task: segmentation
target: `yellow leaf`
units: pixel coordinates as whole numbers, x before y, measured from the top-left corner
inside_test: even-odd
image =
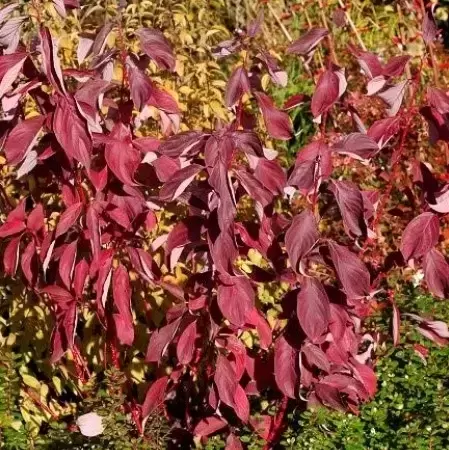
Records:
[[[26,385],[36,390],[36,391],[40,391],[41,387],[41,383],[34,377],[28,374],[21,374],[23,381]]]

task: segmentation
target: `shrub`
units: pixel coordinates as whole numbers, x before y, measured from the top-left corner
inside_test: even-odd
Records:
[[[437,297],[445,298],[449,278],[448,263],[437,248],[440,224],[448,210],[446,189],[418,157],[411,154],[411,143],[423,128],[418,112],[429,122],[431,142],[447,139],[446,118],[449,102],[445,92],[435,85],[423,91],[423,69],[435,65],[434,44],[438,32],[432,10],[415,9],[423,17],[424,54],[413,59],[408,55],[397,55],[384,62],[376,55],[351,44],[349,51],[363,69],[369,96],[346,92],[361,77],[338,66],[335,42],[327,27],[313,27],[287,47],[287,54],[299,56],[311,74],[307,61],[323,42],[328,47],[312,96],[296,95],[279,108],[267,92],[267,84],[286,86],[287,76],[259,37],[263,13],[214,49],[213,55],[232,67],[223,98],[232,120],[223,114],[210,129],[180,131],[181,111],[173,95],[157,82],[175,70],[177,63],[170,43],[161,31],[141,25],[129,37],[124,27],[125,2],[114,3],[110,18],[94,37],[80,34],[76,66],[62,69],[56,39],[45,25],[39,0],[23,5],[9,5],[2,9],[4,51],[0,59],[0,92],[3,108],[3,152],[5,156],[5,187],[1,190],[5,219],[0,231],[3,247],[3,274],[24,281],[23,299],[36,313],[51,312],[53,327],[37,330],[37,341],[49,340],[49,358],[40,365],[45,376],[52,376],[52,366],[58,365],[74,387],[86,384],[101,367],[115,368],[107,391],[112,403],[103,402],[119,424],[107,443],[116,442],[133,425],[135,443],[160,444],[149,419],[164,416],[160,429],[170,428],[170,443],[183,447],[193,445],[193,436],[204,440],[214,432],[226,430],[226,448],[242,448],[239,436],[244,426],[256,430],[269,447],[278,441],[289,407],[302,398],[310,406],[321,404],[339,410],[358,413],[361,404],[373,398],[377,387],[372,351],[381,338],[366,326],[373,312],[391,305],[394,345],[399,344],[401,316],[394,299],[397,278],[407,272],[404,266],[422,265],[428,289]],[[272,140],[290,141],[294,134],[288,111],[306,102],[317,125],[315,136],[298,152],[293,167],[282,167]],[[440,344],[447,344],[449,334],[446,323],[416,314],[409,316],[420,333]],[[31,400],[55,420],[61,412],[46,392],[44,401],[30,394]],[[52,2],[59,15],[78,8],[78,1]],[[365,182],[371,169],[380,180],[376,191]],[[35,391],[42,388],[40,382],[27,373],[21,375]],[[283,299],[273,310],[268,305],[271,292]],[[27,21],[15,13],[23,8],[36,20]],[[267,405],[250,400],[264,394]],[[26,22],[22,41],[17,39],[22,22]],[[107,40],[114,29],[116,42]],[[87,345],[84,337],[95,336]]]

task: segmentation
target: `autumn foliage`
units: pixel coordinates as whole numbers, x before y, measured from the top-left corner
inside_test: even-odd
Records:
[[[212,55],[231,68],[224,101],[234,119],[227,123],[218,119],[215,129],[180,131],[181,112],[173,96],[148,75],[148,63],[155,64],[162,74],[175,70],[176,50],[159,30],[142,28],[135,33],[141,49],[137,55],[121,39],[113,49],[106,45],[107,36],[118,23],[105,23],[93,39],[80,38],[76,67],[61,69],[55,37],[43,26],[32,43],[11,36],[1,41],[4,50],[0,58],[0,97],[2,101],[1,148],[8,167],[16,171],[14,198],[2,188],[1,204],[4,217],[0,232],[3,260],[1,275],[22,281],[26,289],[45,301],[54,314],[54,326],[47,356],[55,366],[69,353],[75,358],[80,378],[87,381],[91,369],[78,345],[84,329],[79,313],[84,307],[93,310],[104,345],[104,364],[120,368],[137,339],[148,341],[145,359],[151,370],[151,385],[143,398],[130,385],[124,410],[133,418],[137,432],[143,433],[147,418],[163,410],[179,439],[189,442],[192,436],[206,437],[218,431],[227,433],[227,449],[243,448],[237,436],[242,423],[254,428],[271,446],[279,436],[285,411],[291,404],[304,401],[354,413],[377,393],[372,351],[374,337],[365,332],[363,322],[385,298],[392,310],[394,344],[399,342],[400,317],[387,282],[390,261],[377,249],[383,233],[378,224],[393,193],[394,176],[402,167],[406,140],[418,112],[428,123],[430,141],[449,140],[449,99],[442,88],[430,85],[423,95],[420,76],[426,57],[394,56],[385,62],[377,55],[352,45],[346,52],[359,66],[367,85],[360,94],[381,100],[382,119],[361,118],[348,90],[347,73],[329,56],[317,78],[313,96],[293,96],[281,109],[262,85],[262,77],[267,74],[274,88],[287,85],[287,76],[276,59],[258,40],[263,14],[215,48]],[[413,181],[418,187],[416,215],[403,230],[393,266],[422,266],[428,290],[437,297],[445,298],[449,287],[449,266],[439,249],[440,221],[449,210],[449,194],[422,161],[413,162]],[[285,167],[268,141],[288,141],[295,135],[288,111],[305,104],[311,112],[317,133],[297,154],[292,167]],[[362,188],[357,182],[342,178],[334,163],[342,158],[370,169],[387,160],[391,178],[385,191]],[[285,53],[306,61],[320,45],[333,38],[326,28],[312,28],[288,46]],[[258,299],[258,289],[269,284],[283,286],[282,309],[275,322],[267,320],[266,309]],[[167,300],[163,317],[155,318],[149,302],[144,310],[137,310],[135,300],[159,288]],[[414,316],[421,333],[442,344],[449,339],[446,324]],[[268,393],[279,406],[276,415],[253,414],[252,399]],[[424,15],[423,38],[429,47],[438,35],[431,9]],[[167,210],[176,215],[168,233],[157,235],[157,212]],[[259,254],[263,264],[248,273],[240,265],[250,252]],[[14,25],[14,3],[0,10],[0,21]],[[350,119],[352,129],[343,132],[331,129],[342,114]],[[142,126],[150,120],[158,124],[161,133],[148,135]],[[169,276],[181,268],[187,279],[176,285]],[[147,329],[138,337],[135,316],[144,317]],[[31,195],[21,197],[21,186],[32,176]],[[322,225],[327,213],[340,225],[331,229]],[[253,346],[247,346],[241,336],[249,330],[254,338]],[[120,84],[112,77],[117,66],[123,71]],[[64,1],[58,7],[77,8],[77,1]],[[32,103],[34,112],[25,115],[25,105]]]

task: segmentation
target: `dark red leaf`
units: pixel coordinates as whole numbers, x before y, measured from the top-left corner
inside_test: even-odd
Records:
[[[73,287],[75,294],[77,298],[81,298],[83,295],[84,288],[89,271],[89,265],[85,259],[81,259],[76,265],[74,270],[73,281]]]
[[[432,249],[424,256],[423,263],[424,277],[430,292],[434,295],[440,298],[447,298],[449,291],[449,265],[446,261],[445,257],[437,249]]]
[[[11,132],[6,140],[4,147],[4,151],[9,164],[16,165],[22,161],[34,146],[37,140],[38,134],[42,127],[45,120],[45,116],[40,115],[26,120],[19,123]]]
[[[297,314],[300,325],[310,340],[314,343],[320,340],[323,334],[327,331],[330,318],[330,306],[328,297],[323,287],[319,281],[313,278],[306,277],[297,298]]]
[[[364,210],[363,197],[360,190],[358,188],[354,183],[347,181],[342,181],[332,180],[329,189],[334,195],[338,204],[343,220],[346,233],[351,237],[356,237],[366,235],[366,225],[364,219]]]
[[[73,241],[73,242],[67,245],[64,250],[59,261],[59,274],[62,281],[68,290],[70,290],[72,278],[74,273],[76,256],[77,252],[77,241]]]
[[[142,418],[145,419],[153,414],[159,410],[163,404],[166,396],[166,391],[169,379],[168,376],[163,376],[152,383],[149,388],[146,394],[144,402],[142,406]]]
[[[445,114],[449,113],[449,98],[445,91],[441,89],[434,87],[427,87],[427,96],[430,106],[434,108],[441,114]]]
[[[407,64],[411,58],[409,55],[400,55],[390,59],[383,69],[383,75],[387,77],[392,77],[401,76],[404,72]]]
[[[74,343],[77,319],[77,310],[75,301],[66,304],[63,309],[59,308],[56,313],[56,320],[55,327],[52,334],[51,341],[51,355],[50,362],[53,364],[61,358],[67,350],[72,348]]]
[[[134,175],[139,165],[141,160],[139,151],[131,145],[131,139],[129,130],[121,123],[117,123],[111,133],[111,137],[114,141],[105,145],[105,158],[108,166],[117,178],[123,183],[130,186],[136,185],[134,179]]]
[[[247,72],[245,68],[241,66],[235,69],[231,75],[228,81],[226,88],[225,99],[225,103],[227,107],[231,107],[237,104],[241,99],[245,93],[248,94],[251,92],[251,88],[250,83]]]
[[[218,304],[223,316],[229,320],[233,324],[237,326],[243,326],[246,322],[254,306],[255,296],[253,289],[249,280],[243,276],[227,276],[221,281],[226,284],[220,284],[217,293]]]
[[[128,273],[124,266],[120,264],[114,271],[112,283],[114,303],[115,308],[117,312],[113,314],[118,340],[123,345],[127,345],[131,346],[134,340],[134,335],[133,318],[131,310],[131,288]]]
[[[42,204],[38,203],[33,210],[29,215],[27,219],[27,228],[34,233],[36,233],[40,231],[44,226],[45,225],[44,220],[44,212]]]
[[[75,107],[73,100],[66,97],[60,96],[58,100],[53,118],[53,129],[56,137],[59,143],[69,158],[77,160],[87,168],[90,168],[91,162],[92,146],[92,142],[88,132],[85,120],[81,118]]]
[[[287,181],[285,172],[282,168],[277,161],[270,161],[260,157],[254,172],[254,176],[261,182],[263,186],[267,189],[274,195],[278,194],[282,194]]]
[[[83,209],[83,203],[75,203],[69,207],[61,214],[56,230],[55,239],[62,235],[66,233],[77,221]]]
[[[17,220],[10,220],[12,221],[8,221],[1,226],[0,227],[0,238],[8,237],[9,236],[20,233],[25,230],[26,227],[24,222]]]
[[[370,293],[370,275],[364,263],[352,252],[347,248],[337,244],[329,239],[328,244],[330,255],[336,271],[338,278],[342,285],[345,292],[350,299],[362,298]]]
[[[219,397],[222,402],[231,407],[234,407],[235,403],[235,397],[237,390],[238,385],[238,381],[234,370],[231,364],[227,358],[221,355],[219,355],[217,359],[216,368],[214,377],[214,381],[217,388]]]
[[[143,72],[133,64],[128,64],[128,75],[130,87],[131,97],[135,106],[137,110],[141,111],[143,107],[147,104],[151,96],[153,89],[153,84],[146,74]]]
[[[325,353],[318,346],[307,343],[302,347],[301,351],[310,366],[314,366],[321,370],[325,371],[325,372],[329,373],[331,369],[330,363]]]
[[[11,239],[10,241],[4,250],[3,257],[3,267],[5,275],[14,276],[17,270],[19,260],[19,256],[21,236]]]
[[[60,64],[58,56],[58,52],[57,45],[55,41],[47,28],[42,27],[40,31],[41,45],[41,50],[44,70],[47,77],[54,89],[61,93],[65,93],[65,88]]]
[[[315,91],[312,98],[311,107],[312,113],[314,117],[318,117],[332,107],[339,97],[339,79],[336,73],[332,70],[326,70],[319,78]]]
[[[255,92],[254,94],[261,110],[266,128],[268,133],[272,138],[284,140],[292,139],[293,133],[292,123],[288,114],[276,108],[271,98],[262,92]]]
[[[198,321],[194,320],[183,330],[179,338],[177,346],[177,353],[178,361],[182,364],[189,364],[192,360],[195,348],[195,340],[197,332],[197,322]]]
[[[235,392],[234,399],[234,409],[238,417],[245,423],[247,423],[249,419],[250,407],[248,399],[244,389],[240,384],[238,384]]]
[[[175,158],[183,156],[190,157],[197,154],[203,150],[207,139],[210,136],[201,132],[193,131],[189,131],[174,135],[165,141],[161,143],[158,149],[158,152],[171,158]]]
[[[283,394],[291,398],[295,398],[296,386],[298,382],[298,375],[296,371],[296,367],[298,356],[298,352],[290,346],[285,337],[282,336],[276,340],[274,351],[274,364],[276,384]]]
[[[295,216],[285,236],[285,242],[286,248],[292,268],[297,271],[302,258],[309,253],[318,240],[319,236],[317,223],[314,214],[309,210],[307,209]]]
[[[180,324],[181,317],[166,325],[153,331],[152,335],[151,335],[146,355],[146,362],[158,362],[162,357],[166,349],[170,343],[173,339],[177,331]]]
[[[226,445],[225,450],[243,450],[243,448],[242,444],[240,440],[237,436],[232,433],[230,434],[229,434],[226,440]]]
[[[37,277],[37,271],[38,271],[36,263],[37,259],[36,247],[35,246],[34,241],[30,241],[22,254],[21,259],[21,265],[22,271],[26,279],[31,286],[35,284]]]
[[[273,194],[268,190],[264,186],[261,181],[252,174],[247,170],[236,170],[235,173],[240,182],[242,186],[249,195],[253,199],[258,202],[264,207],[271,203],[273,198]]]
[[[59,304],[62,308],[66,306],[63,306],[74,301],[72,294],[63,288],[57,285],[49,285],[41,289],[41,292],[49,295],[55,303]]]
[[[178,171],[170,180],[163,185],[161,189],[159,194],[159,198],[164,201],[172,201],[179,197],[187,188],[191,183],[195,177],[204,167],[197,164],[191,164]]]
[[[403,233],[401,245],[400,249],[405,261],[420,258],[424,256],[437,244],[439,236],[439,223],[438,216],[430,212],[425,212],[416,217],[408,224]]]
[[[423,39],[426,44],[429,45],[434,41],[438,34],[438,28],[434,16],[434,11],[437,4],[432,4],[431,7],[426,9],[422,25]]]
[[[287,49],[287,53],[291,53],[301,55],[306,55],[313,51],[322,39],[329,34],[327,29],[323,28],[311,28],[298,39],[290,44]]]
[[[170,44],[163,34],[163,33],[155,29],[142,28],[136,31],[136,33],[140,40],[140,44],[142,49],[161,69],[174,70],[176,61]]]
[[[332,172],[332,166],[331,153],[328,146],[322,141],[314,141],[299,151],[296,160],[294,168],[288,180],[288,185],[297,187],[303,195],[307,195],[313,192],[317,192],[322,181],[327,179]]]
[[[380,149],[378,143],[372,138],[366,134],[360,133],[351,133],[338,142],[331,148],[335,151],[341,154],[345,154],[360,160],[367,160],[371,158],[378,153]]]
[[[29,54],[18,51],[17,53],[5,54],[0,56],[0,98],[2,98],[9,90],[17,78],[22,69],[24,63]]]
[[[224,418],[221,418],[217,416],[210,416],[203,419],[198,422],[193,431],[193,435],[202,437],[204,436],[208,436],[218,431],[227,426],[227,423]]]

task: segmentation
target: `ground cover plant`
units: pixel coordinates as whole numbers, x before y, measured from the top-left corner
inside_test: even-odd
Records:
[[[200,108],[185,83],[195,68],[176,59],[176,46],[127,2],[107,2],[100,28],[93,33],[89,21],[99,12],[76,1],[40,1],[7,4],[0,12],[0,95],[2,102],[2,222],[0,234],[7,304],[2,313],[2,337],[6,347],[33,347],[20,374],[24,384],[21,412],[32,436],[50,430],[48,448],[117,445],[126,448],[186,448],[207,443],[210,435],[220,434],[227,449],[243,449],[250,429],[267,449],[279,442],[292,409],[323,406],[356,415],[376,394],[375,352],[388,340],[398,347],[404,328],[413,325],[418,333],[440,345],[448,344],[447,324],[427,311],[398,307],[399,286],[413,274],[421,274],[428,289],[436,298],[445,299],[449,281],[443,232],[449,210],[445,175],[448,99],[439,77],[435,42],[439,39],[435,7],[416,2],[409,5],[419,27],[410,38],[417,47],[412,55],[404,51],[383,57],[368,50],[347,9],[339,7],[293,39],[270,3],[224,41],[217,40],[209,56],[202,53],[196,84],[213,68],[220,73],[212,86],[214,106]],[[288,97],[282,106],[273,99],[293,83],[281,63],[280,53],[301,67],[314,88]],[[67,58],[47,18],[54,15],[78,25],[76,59]],[[263,37],[265,14],[273,18],[291,43],[273,51]],[[307,137],[289,116],[307,110]],[[380,314],[391,316],[391,330],[380,330],[372,319]],[[5,379],[18,382],[9,372],[17,356],[5,354]],[[421,144],[428,140],[443,151],[424,153]],[[21,428],[21,418],[8,415],[8,428]],[[219,78],[227,72],[222,105]],[[191,109],[205,119],[185,120]],[[413,349],[426,359],[426,348],[421,344]],[[406,34],[397,42],[406,49]],[[303,139],[301,149],[291,143]],[[177,98],[187,99],[182,109]]]

